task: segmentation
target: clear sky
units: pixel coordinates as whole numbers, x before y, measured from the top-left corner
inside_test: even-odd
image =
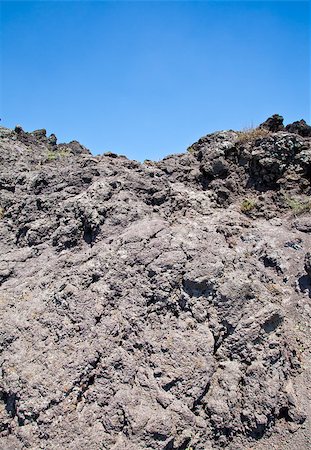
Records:
[[[310,2],[290,1],[196,1],[146,2],[88,1],[1,1],[1,125],[11,127],[21,124],[26,131],[43,128],[57,135],[59,142],[77,139],[97,154],[106,151],[114,151],[139,160],[160,158],[168,154],[183,151],[201,136],[219,129],[239,129],[258,124],[274,113],[283,114],[286,123],[303,118],[310,122]]]

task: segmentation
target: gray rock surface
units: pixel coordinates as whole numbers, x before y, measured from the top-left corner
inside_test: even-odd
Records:
[[[95,157],[77,141],[58,144],[55,134],[47,137],[44,129],[27,134],[20,126],[12,130],[0,127],[0,251],[0,349],[0,449],[144,450],[275,449],[311,449],[310,406],[310,295],[310,193],[311,139],[285,130],[263,133],[224,131],[203,137],[184,154],[168,156],[161,161],[140,163],[112,153]]]

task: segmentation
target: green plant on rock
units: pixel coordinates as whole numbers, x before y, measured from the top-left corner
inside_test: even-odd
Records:
[[[55,152],[49,151],[47,155],[48,162],[49,161],[53,161],[57,159],[57,156]]]
[[[56,151],[49,151],[47,155],[47,160],[50,161],[54,161],[60,159],[69,155],[69,151],[67,150],[60,150]]]
[[[247,198],[249,199],[244,199],[241,204],[241,206],[240,208],[242,213],[246,214],[254,210],[255,209],[257,204],[255,200],[253,199],[251,199]]]
[[[295,198],[291,197],[293,198],[286,198],[286,202],[289,207],[294,215],[300,215],[304,213],[309,212],[311,211],[311,199],[299,199]]]

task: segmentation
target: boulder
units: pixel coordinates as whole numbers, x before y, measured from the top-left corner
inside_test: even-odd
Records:
[[[276,132],[281,131],[284,129],[283,120],[284,120],[282,116],[277,114],[274,114],[266,120],[266,121],[259,125],[259,128],[264,128],[272,132]]]
[[[302,119],[303,120],[293,122],[293,123],[287,125],[285,128],[289,133],[294,133],[304,137],[311,137],[311,126],[310,126]]]

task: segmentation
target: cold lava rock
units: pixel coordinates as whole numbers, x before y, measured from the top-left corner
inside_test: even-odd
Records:
[[[304,266],[305,270],[310,277],[311,277],[311,253],[309,252],[307,252],[305,256],[304,262]]]
[[[304,137],[311,137],[311,126],[309,126],[302,118],[302,120],[294,122],[293,123],[286,126],[285,128],[287,132],[298,134]]]
[[[309,448],[310,418],[308,402],[311,377],[307,362],[310,339],[310,301],[306,280],[311,276],[310,244],[310,213],[306,207],[297,218],[297,208],[310,194],[311,141],[297,128],[284,131],[282,117],[275,115],[263,124],[265,129],[252,132],[221,131],[203,137],[184,154],[169,156],[158,162],[139,163],[113,153],[95,157],[77,141],[58,144],[55,135],[47,137],[44,129],[29,133],[19,129],[0,128],[0,252],[0,363],[0,447],[4,449],[40,448],[78,450],[91,449],[122,450],[243,449],[266,450],[272,448]]]
[[[56,146],[57,142],[57,138],[55,134],[51,134],[48,139],[48,142],[52,147]]]
[[[270,117],[258,127],[263,128],[264,128],[272,132],[276,132],[281,131],[284,129],[283,120],[284,120],[283,117],[277,114],[274,114],[274,115]]]

